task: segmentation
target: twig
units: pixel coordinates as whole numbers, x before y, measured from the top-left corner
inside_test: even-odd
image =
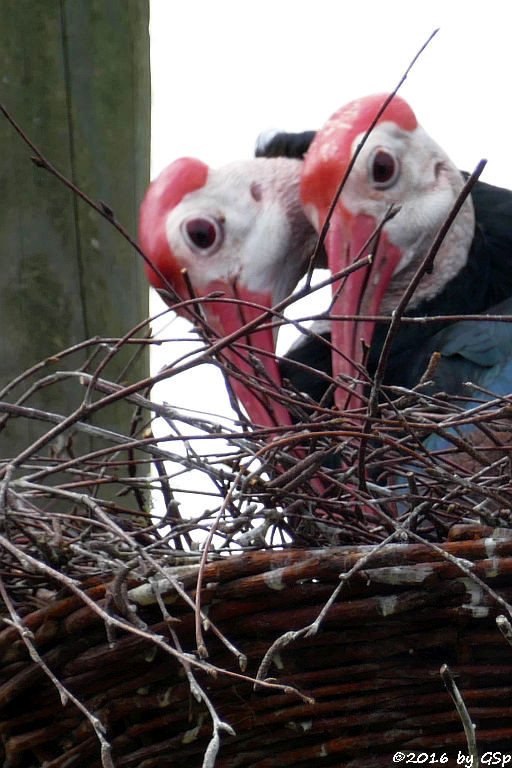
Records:
[[[475,727],[471,720],[469,713],[451,672],[447,664],[443,664],[440,670],[440,674],[445,686],[453,701],[462,723],[467,741],[469,754],[471,758],[471,765],[475,768],[479,768],[480,763],[475,735]]]
[[[22,641],[25,645],[32,660],[48,677],[57,690],[63,707],[70,701],[80,710],[89,721],[100,744],[101,756],[101,763],[104,768],[114,768],[111,751],[111,746],[105,737],[106,730],[102,722],[75,696],[69,691],[52,671],[41,657],[32,641],[34,635],[23,624],[14,607],[5,587],[3,580],[0,574],[0,594],[11,616],[11,621],[3,617],[4,622],[16,628]]]

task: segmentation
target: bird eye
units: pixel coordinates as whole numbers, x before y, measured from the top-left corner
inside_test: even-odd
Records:
[[[398,175],[398,164],[392,154],[382,149],[377,149],[372,155],[370,159],[370,180],[376,188],[386,188],[391,186],[395,182]]]
[[[189,244],[196,250],[202,251],[215,250],[219,247],[222,241],[223,237],[222,231],[218,223],[213,219],[199,217],[190,219],[184,222],[183,227],[184,234]]]

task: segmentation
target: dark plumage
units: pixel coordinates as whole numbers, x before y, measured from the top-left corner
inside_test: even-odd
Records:
[[[423,301],[413,309],[406,312],[406,316],[421,316],[483,314],[512,314],[512,191],[478,181],[473,189],[472,196],[475,212],[475,231],[466,266],[448,283],[440,294],[430,301]],[[495,364],[503,368],[503,356],[507,351],[512,359],[512,324],[472,321],[452,322],[448,321],[443,323],[417,324],[402,324],[393,345],[384,382],[412,388],[426,369],[432,352],[441,352],[442,359],[435,376],[436,390],[461,395],[464,381],[489,382],[493,378],[492,369]],[[378,324],[373,338],[368,363],[369,372],[374,374],[387,330],[387,325]],[[512,391],[512,360],[511,370],[503,369],[503,376],[510,376],[504,388],[496,374],[494,383],[503,391]]]
[[[502,394],[512,392],[512,323],[484,321],[446,321],[426,324],[402,324],[394,341],[383,383],[410,388],[415,386],[425,371],[433,352],[440,352],[441,359],[434,376],[434,390],[453,394],[469,394],[465,382],[470,381]],[[466,265],[446,286],[442,293],[406,312],[405,316],[413,317],[445,315],[491,314],[512,315],[512,191],[478,181],[472,192],[476,220],[475,233]],[[303,337],[280,363],[281,375],[318,402],[329,386],[328,379],[315,376],[293,364],[293,360],[332,375],[330,333],[325,331],[322,335],[329,343],[325,344],[315,337]],[[368,359],[369,374],[374,375],[388,328],[388,324],[378,323],[374,334]]]
[[[315,135],[316,131],[306,131],[298,133],[282,132],[277,132],[270,134],[264,133],[259,136],[257,140],[255,152],[255,157],[265,157],[269,158],[284,157],[302,159],[306,153]]]
[[[329,379],[332,375],[331,352],[330,340],[331,336],[329,330],[314,336],[302,335],[286,354],[278,363],[281,377],[291,383],[295,389],[307,394],[316,402],[320,401],[331,383]],[[314,369],[322,373],[315,374],[309,369]],[[323,344],[322,339],[328,342]],[[329,401],[332,403],[332,396]]]

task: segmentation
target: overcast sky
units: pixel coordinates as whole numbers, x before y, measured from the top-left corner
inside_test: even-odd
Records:
[[[307,3],[300,0],[151,0],[151,29],[153,96],[153,174],[179,156],[194,154],[213,166],[251,155],[256,135],[263,129],[274,127],[300,130],[318,127],[339,107],[355,97],[392,89],[414,54],[436,26],[441,30],[415,66],[401,92],[414,109],[421,123],[461,167],[473,167],[483,154],[490,159],[486,179],[507,185],[510,175],[510,101],[512,4],[507,0],[380,1],[317,0]]]
[[[512,178],[510,102],[512,3],[508,0],[432,0],[428,2],[393,0],[317,0],[308,3],[295,0],[151,0],[152,98],[152,177],[179,156],[195,156],[212,166],[251,157],[258,132],[271,128],[298,130],[317,128],[339,107],[355,97],[392,89],[419,48],[437,26],[441,29],[414,67],[400,93],[410,103],[422,125],[462,169],[471,171],[483,156],[489,161],[482,179],[508,187]],[[154,395],[169,402],[210,410],[226,410],[221,381],[212,374],[194,373],[157,390]],[[176,344],[161,348],[153,363],[158,368],[176,354]],[[162,332],[168,336],[185,335],[188,325],[182,320],[169,324]]]

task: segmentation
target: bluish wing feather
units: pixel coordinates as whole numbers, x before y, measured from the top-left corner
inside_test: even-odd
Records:
[[[441,353],[441,361],[434,377],[435,389],[453,394],[468,394],[468,390],[464,383],[469,381],[492,390],[499,394],[507,394],[512,391],[512,322],[482,320],[478,321],[457,322],[442,330],[431,339],[429,346],[432,352],[437,351]],[[512,315],[512,297],[491,308],[486,314],[493,315]]]
[[[492,394],[487,394],[473,388],[471,383],[481,387],[497,396],[503,396],[512,393],[512,322],[481,321],[458,322],[440,332],[432,339],[442,356],[434,378],[435,390],[476,398],[460,402],[466,410],[473,408],[482,401],[493,399]],[[433,433],[425,441],[426,448],[431,451],[441,450],[448,446],[447,440]],[[509,299],[492,308],[488,314],[505,315],[512,315],[512,299]],[[471,425],[466,425],[459,429],[468,438],[474,429]]]

